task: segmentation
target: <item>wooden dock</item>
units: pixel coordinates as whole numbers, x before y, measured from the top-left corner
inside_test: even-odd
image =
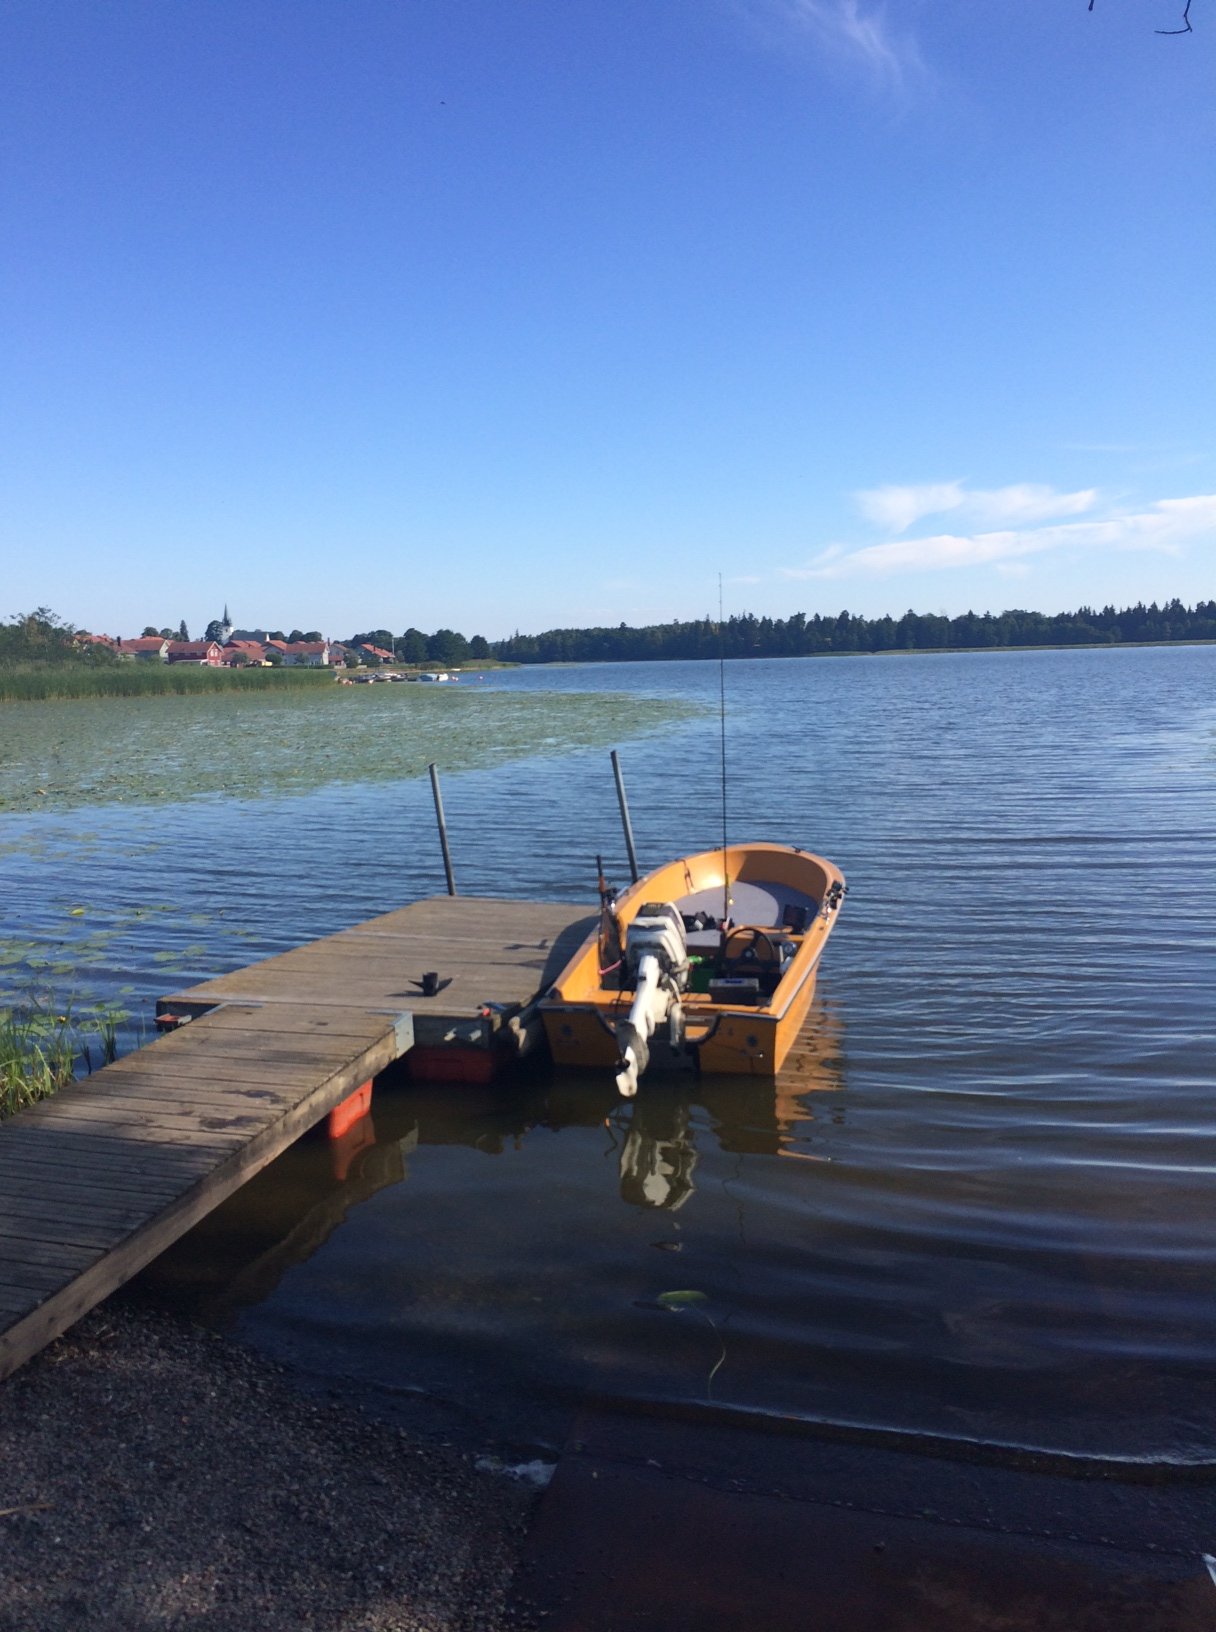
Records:
[[[0,1125],[0,1380],[59,1335],[377,1073],[416,1048],[433,1065],[449,1049],[491,1062],[528,1041],[530,1009],[596,922],[585,905],[441,897],[422,901],[245,969],[172,995],[158,1005],[159,1012],[190,1016],[189,1023]]]
[[[598,922],[598,912],[582,905],[443,896],[414,903],[310,944],[164,998],[157,1013],[201,1014],[219,1004],[256,1003],[264,1006],[306,1003],[323,1012],[334,1007],[412,1012],[416,1049],[494,1049],[518,1040],[534,1000],[548,988]],[[424,975],[437,975],[437,990],[429,996],[424,990]]]

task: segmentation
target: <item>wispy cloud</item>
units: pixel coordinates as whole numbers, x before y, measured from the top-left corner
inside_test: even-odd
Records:
[[[998,566],[1006,572],[1030,556],[1074,550],[1141,551],[1180,555],[1188,543],[1216,534],[1216,494],[1160,500],[1145,509],[1112,513],[1103,518],[1010,527],[989,531],[941,533],[855,548],[832,544],[804,567],[784,569],[783,576],[799,579],[832,579],[856,576],[884,576],[896,573],[936,571],[986,565]]]
[[[960,479],[947,482],[903,486],[889,485],[857,493],[857,502],[866,518],[888,531],[900,533],[924,517],[954,512],[975,527],[1030,523],[1083,513],[1092,508],[1098,496],[1094,489],[1062,493],[1046,485],[1023,483],[990,490],[968,490]]]
[[[924,64],[913,35],[891,26],[885,5],[855,0],[751,0],[753,14],[775,18],[798,30],[825,54],[861,66],[875,82],[889,89],[903,89],[924,73]]]

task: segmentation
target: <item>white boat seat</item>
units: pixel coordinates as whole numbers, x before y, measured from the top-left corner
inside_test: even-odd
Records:
[[[802,908],[808,912],[808,922],[818,911],[819,904],[813,896],[779,883],[732,882],[730,889],[732,922],[779,930],[786,926],[785,915],[787,907]],[[724,908],[723,888],[720,884],[677,899],[674,904],[682,915],[690,916],[700,912],[707,913],[717,921],[722,917]],[[694,931],[689,934],[689,948],[696,950],[698,937],[707,933],[712,934],[717,945],[717,932]]]

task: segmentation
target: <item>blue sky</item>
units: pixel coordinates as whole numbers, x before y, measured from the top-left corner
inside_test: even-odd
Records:
[[[185,618],[194,633],[227,602],[238,624],[316,627],[335,635],[384,624],[482,633],[699,616],[716,609],[719,571],[729,611],[984,611],[1216,595],[1216,449],[1213,444],[1216,4],[1194,0],[1194,34],[1167,39],[1183,0],[995,0],[982,5],[838,0],[8,0],[0,14],[0,616],[46,602],[76,624],[120,634]]]

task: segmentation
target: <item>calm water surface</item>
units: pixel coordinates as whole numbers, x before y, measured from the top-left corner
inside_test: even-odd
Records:
[[[1208,1459],[1216,1432],[1213,1040],[1216,1024],[1216,648],[737,663],[727,667],[731,836],[795,842],[829,855],[847,874],[851,893],[820,974],[813,1073],[798,1094],[731,1079],[670,1079],[622,1107],[610,1083],[565,1074],[504,1094],[421,1087],[380,1096],[374,1141],[338,1180],[325,1145],[306,1141],[172,1254],[151,1283],[331,1386],[360,1389],[382,1408],[420,1410],[477,1443],[557,1444],[585,1393],[694,1401],[1103,1456]],[[136,1034],[154,996],[443,887],[426,784],[409,774],[296,794],[101,806],[0,817],[7,985],[71,979],[82,1001],[122,995]],[[621,750],[644,864],[718,840],[717,669],[673,664],[506,672],[481,686],[480,709],[501,700],[576,726],[444,781],[458,880],[462,892],[592,900],[597,849],[623,863],[610,766],[586,705],[601,694]],[[704,1292],[706,1301],[673,1313],[656,1299],[677,1288]],[[450,692],[454,752],[465,699]]]

